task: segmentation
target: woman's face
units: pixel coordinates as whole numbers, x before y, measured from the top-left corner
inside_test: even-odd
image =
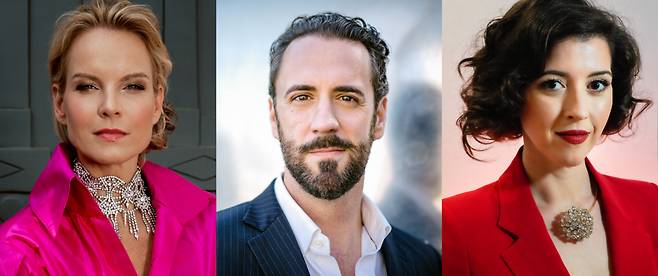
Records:
[[[555,45],[547,61],[543,74],[526,89],[526,101],[521,120],[522,124],[525,154],[529,154],[546,165],[564,166],[571,167],[581,164],[594,145],[598,144],[609,116],[612,104],[612,92],[611,55],[607,42],[598,36],[586,39],[569,38]]]
[[[137,163],[138,155],[145,150],[151,139],[153,125],[158,121],[162,108],[164,93],[162,86],[154,88],[150,55],[144,43],[136,34],[126,31],[103,28],[94,28],[79,35],[73,42],[68,52],[66,72],[66,87],[60,87],[58,83],[52,86],[53,103],[56,119],[67,127],[68,137],[77,151],[78,157],[94,174],[94,167],[97,174],[99,167],[131,167],[133,171]]]

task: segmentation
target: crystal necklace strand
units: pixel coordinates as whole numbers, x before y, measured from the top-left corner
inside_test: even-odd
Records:
[[[155,233],[156,212],[152,206],[150,198],[146,193],[146,188],[141,175],[141,169],[138,167],[136,172],[130,182],[126,183],[116,176],[105,176],[97,178],[93,177],[78,160],[74,160],[74,171],[95,199],[102,213],[110,220],[117,235],[121,238],[118,225],[117,216],[123,214],[124,225],[127,225],[131,234],[138,240],[140,230],[136,218],[136,210],[140,211],[147,233]]]

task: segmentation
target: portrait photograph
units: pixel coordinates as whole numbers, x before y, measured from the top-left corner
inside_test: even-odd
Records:
[[[397,263],[398,254],[412,254],[419,257],[414,275],[439,274],[440,222],[440,206],[441,68],[441,1],[357,1],[307,2],[221,1],[218,6],[218,109],[218,268],[218,275],[261,274],[338,275],[380,275],[384,272],[393,275],[406,270],[409,264]],[[392,249],[403,246],[405,239],[413,248]]]
[[[611,0],[585,1],[520,0],[516,1],[444,1],[443,117],[442,158],[442,255],[444,275],[654,275],[658,273],[655,242],[658,230],[654,222],[658,216],[658,172],[656,91],[658,60],[655,27],[658,22],[652,14],[658,7],[653,1],[628,2]]]

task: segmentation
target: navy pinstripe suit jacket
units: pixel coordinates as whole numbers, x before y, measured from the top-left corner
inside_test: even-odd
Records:
[[[276,198],[274,190],[274,182],[272,182],[265,191],[253,200],[221,211],[217,213],[217,275],[223,276],[244,275],[279,275],[284,276],[309,275],[302,253],[290,226]],[[434,248],[394,227],[383,243],[382,249],[388,276],[405,275],[441,275],[440,256]]]

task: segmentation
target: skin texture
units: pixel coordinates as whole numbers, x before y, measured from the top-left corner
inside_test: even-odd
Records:
[[[76,38],[69,49],[65,88],[56,83],[52,85],[53,106],[57,120],[67,126],[69,139],[76,149],[78,158],[94,177],[114,175],[128,182],[136,171],[138,164],[138,155],[145,150],[149,143],[152,133],[152,127],[158,120],[162,111],[164,92],[162,87],[154,88],[150,55],[145,45],[137,35],[130,32],[103,28],[94,28],[83,33]],[[141,231],[139,241],[132,238],[123,222],[123,218],[119,215],[119,226],[123,244],[138,274],[142,275],[147,274],[150,260],[152,234],[147,236],[142,220],[137,220]],[[100,135],[98,131],[103,129],[118,129],[126,134],[113,137]]]
[[[294,40],[285,51],[279,72],[275,82],[276,96],[276,106],[270,98],[270,121],[273,136],[280,141],[290,143],[295,146],[306,144],[319,137],[334,135],[355,145],[366,143],[381,138],[384,132],[387,98],[385,97],[376,105],[374,101],[369,55],[365,47],[358,42],[315,35],[309,35]],[[295,200],[329,238],[331,242],[331,254],[337,261],[342,275],[354,275],[355,266],[360,256],[361,232],[362,222],[360,213],[363,190],[363,177],[348,191],[340,197],[332,200],[318,198],[305,191],[286,168],[283,173],[285,186]],[[320,173],[320,162],[324,160],[335,160],[338,172],[344,170],[351,156],[349,151],[329,147],[315,152],[303,153],[299,157],[315,176]]]
[[[522,117],[523,136],[524,142],[523,163],[531,182],[531,189],[549,232],[553,233],[552,226],[557,215],[572,206],[589,208],[595,200],[595,192],[592,188],[584,160],[594,146],[599,143],[612,106],[612,93],[611,56],[607,42],[598,36],[589,39],[569,38],[555,45],[546,63],[545,74],[530,85],[526,92],[526,103]],[[576,243],[563,241],[551,234],[551,238],[566,267],[572,275],[609,275],[609,270],[606,237],[598,202],[591,211],[594,221],[594,229],[591,237]],[[586,140],[579,144],[571,144],[562,139],[556,132],[576,129],[591,132]]]

